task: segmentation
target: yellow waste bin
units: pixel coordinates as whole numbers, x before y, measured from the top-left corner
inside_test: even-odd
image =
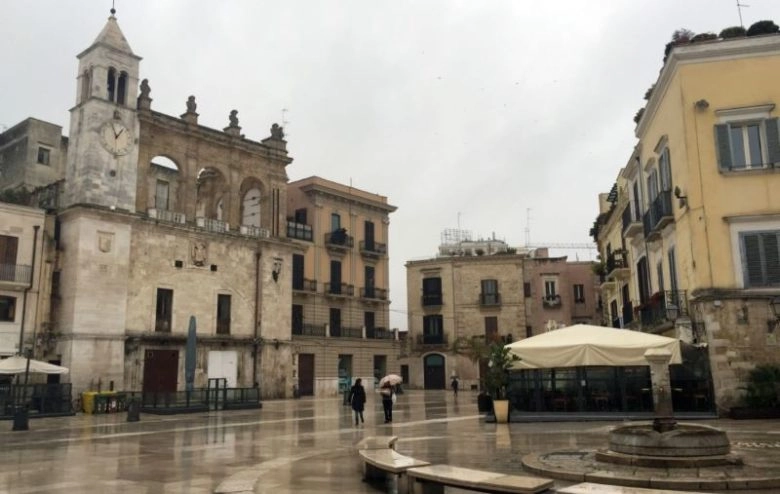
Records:
[[[98,392],[88,391],[82,393],[82,409],[84,413],[90,414],[94,413],[95,401],[95,397]]]

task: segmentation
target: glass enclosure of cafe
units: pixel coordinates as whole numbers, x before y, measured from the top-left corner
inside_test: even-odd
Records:
[[[551,412],[652,413],[654,409],[649,366],[623,367],[583,366],[566,368],[520,370],[511,372],[508,393],[511,409],[523,412]],[[674,409],[675,413],[682,412],[714,413],[715,409],[709,360],[706,348],[682,345],[683,364],[669,366]]]

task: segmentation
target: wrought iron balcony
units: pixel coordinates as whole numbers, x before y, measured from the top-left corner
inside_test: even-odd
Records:
[[[373,287],[364,287],[360,289],[360,296],[361,298],[377,300],[387,300],[387,290],[385,289]]]
[[[330,337],[354,338],[362,339],[363,335],[362,328],[353,328],[341,326],[336,327],[330,327]]]
[[[329,283],[325,283],[324,290],[325,288],[325,294],[329,295],[338,296],[354,296],[354,285],[344,283],[336,284],[327,282]]]
[[[429,293],[427,294],[423,294],[421,299],[423,307],[439,306],[443,305],[442,302],[442,293]]]
[[[27,286],[31,285],[32,279],[32,267],[28,265],[6,264],[0,264],[0,285],[6,283],[23,285]]]
[[[287,221],[287,237],[290,238],[307,241],[313,241],[313,231],[311,225],[302,224],[291,221]]]
[[[622,232],[625,237],[630,238],[642,231],[642,218],[635,203],[633,202],[629,202],[623,211],[622,216]]]
[[[499,293],[481,293],[479,297],[479,302],[481,306],[497,306],[501,305],[501,298]]]
[[[636,307],[640,315],[640,319],[643,331],[651,330],[656,327],[674,321],[677,317],[688,316],[688,311],[686,293],[684,290],[668,291],[658,292],[652,295],[649,301]]]
[[[302,336],[306,336],[325,337],[325,324],[316,324],[304,323],[299,325],[293,324],[292,331],[292,335]]]
[[[650,238],[655,238],[660,234],[660,230],[669,223],[674,221],[671,196],[672,191],[663,191],[655,198],[648,209],[643,216],[643,225],[645,237]]]
[[[361,254],[368,257],[376,258],[387,255],[387,246],[385,243],[381,243],[374,241],[364,241],[359,241],[359,247]]]
[[[542,302],[544,307],[549,308],[553,308],[561,306],[561,296],[557,294],[554,295],[547,295],[542,298]]]
[[[317,289],[317,281],[305,278],[297,281],[294,278],[292,289],[295,291],[307,292],[312,293],[316,293]]]
[[[348,250],[352,248],[354,244],[354,240],[352,236],[348,235],[344,229],[324,234],[324,240],[326,247],[341,250]]]
[[[366,337],[370,339],[394,339],[394,332],[385,328],[379,327],[373,328],[366,328]]]
[[[606,276],[607,280],[613,279],[622,275],[628,276],[630,273],[628,262],[627,263],[626,251],[621,249],[610,253],[607,257],[606,264]]]
[[[435,346],[439,347],[448,345],[448,340],[447,335],[441,334],[432,335],[426,334],[421,334],[416,336],[416,342],[418,346]]]

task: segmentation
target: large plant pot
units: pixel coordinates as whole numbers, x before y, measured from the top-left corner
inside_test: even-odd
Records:
[[[509,419],[509,400],[494,400],[493,403],[494,412],[496,420],[496,423],[508,423]]]

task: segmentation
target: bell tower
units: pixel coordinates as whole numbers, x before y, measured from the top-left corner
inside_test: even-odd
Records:
[[[77,56],[79,62],[76,104],[71,110],[69,142],[66,172],[66,194],[64,200],[65,207],[77,204],[95,205],[135,212],[138,151],[139,124],[136,112],[140,57],[133,53],[116,20],[115,10],[111,8],[111,16],[93,43]]]

